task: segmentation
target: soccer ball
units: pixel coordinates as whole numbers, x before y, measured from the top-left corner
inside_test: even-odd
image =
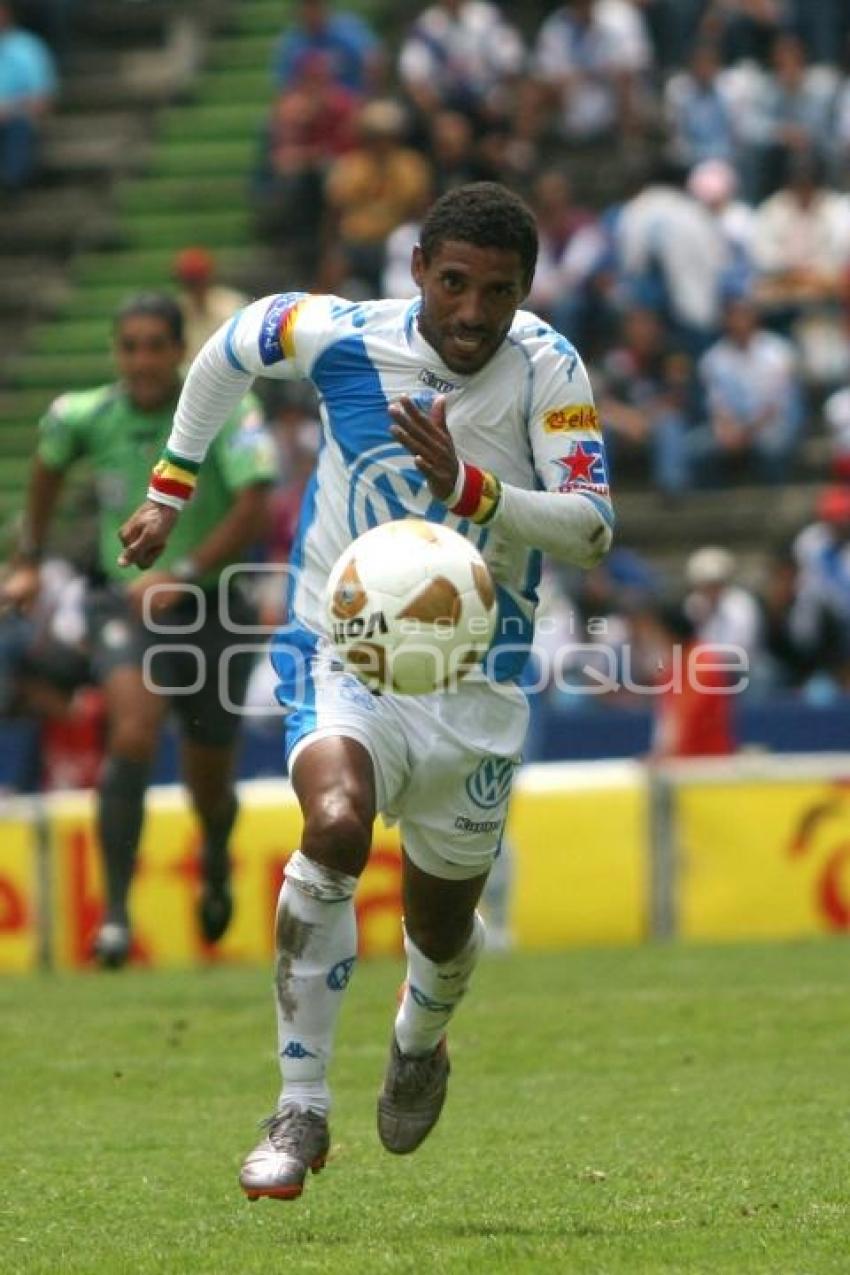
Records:
[[[492,638],[496,619],[496,595],[488,567],[474,546],[454,530],[418,518],[385,522],[360,536],[342,553],[329,576],[326,595],[330,636],[345,666],[371,689],[409,695],[426,694],[451,687],[479,663]]]

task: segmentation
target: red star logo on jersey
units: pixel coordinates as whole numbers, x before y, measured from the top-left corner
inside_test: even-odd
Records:
[[[581,444],[577,444],[576,448],[567,461],[570,471],[569,477],[571,482],[593,482],[592,471],[598,460],[598,456],[590,452],[584,450]]]

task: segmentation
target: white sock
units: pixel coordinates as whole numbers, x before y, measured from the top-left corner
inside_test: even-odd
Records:
[[[278,1108],[288,1103],[326,1115],[331,1105],[326,1076],[342,994],[349,981],[356,957],[357,937],[353,895],[357,879],[315,863],[299,850],[289,860],[278,902],[276,922],[276,944],[277,956],[275,976],[280,1068],[283,1082]]]
[[[396,1038],[402,1053],[409,1055],[426,1055],[435,1049],[448,1023],[464,994],[484,943],[485,927],[480,915],[475,913],[471,937],[459,954],[443,964],[434,963],[422,953],[406,932],[404,941],[408,962],[405,991],[395,1022]]]

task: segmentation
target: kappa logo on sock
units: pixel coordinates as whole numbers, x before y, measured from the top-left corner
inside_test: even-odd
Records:
[[[316,1054],[310,1051],[299,1041],[294,1039],[288,1041],[281,1053],[282,1057],[299,1060],[306,1058],[317,1058]]]
[[[355,955],[340,961],[331,968],[326,980],[326,985],[330,990],[341,991],[347,987],[351,977],[356,960]]]
[[[408,984],[410,993],[416,1004],[422,1008],[432,1012],[448,1012],[455,1008],[453,1003],[441,1002],[431,997],[412,984]]]

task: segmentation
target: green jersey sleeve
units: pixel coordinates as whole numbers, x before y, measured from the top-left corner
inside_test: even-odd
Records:
[[[37,456],[49,469],[64,470],[86,451],[86,426],[91,414],[91,392],[67,393],[55,399],[39,422],[38,429]]]
[[[280,476],[274,442],[263,423],[262,413],[256,399],[249,395],[243,400],[217,436],[211,449],[211,457],[216,465],[224,485],[229,492],[235,493],[247,487],[262,483],[275,483]],[[199,481],[203,484],[203,469]]]

